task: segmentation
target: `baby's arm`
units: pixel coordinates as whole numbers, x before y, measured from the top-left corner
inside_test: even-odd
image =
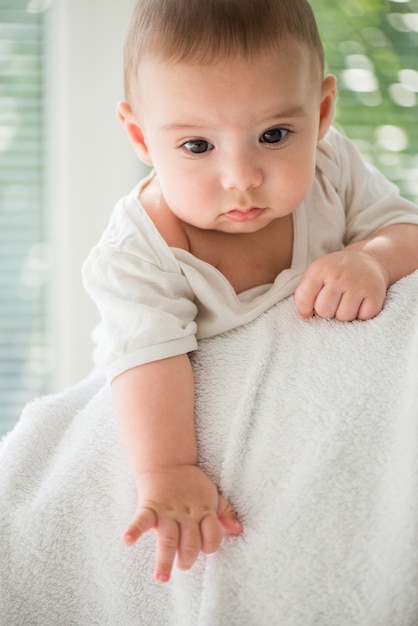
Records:
[[[124,543],[130,545],[151,528],[155,528],[158,534],[155,578],[163,583],[169,579],[174,560],[177,553],[177,566],[186,571],[193,565],[200,551],[211,553],[217,550],[221,542],[224,530],[237,535],[242,529],[230,504],[219,494],[216,486],[198,466],[198,456],[194,424],[194,380],[188,355],[181,355],[133,368],[120,375],[112,383],[113,402],[122,437],[130,464],[137,482],[138,504],[135,515],[123,537]]]
[[[401,223],[385,227],[365,240],[348,245],[345,249],[323,256],[312,263],[305,272],[295,292],[295,303],[299,315],[304,318],[308,318],[315,314],[325,318],[336,318],[342,321],[351,321],[357,318],[363,320],[369,319],[375,316],[382,310],[388,287],[401,278],[418,269],[418,225]]]

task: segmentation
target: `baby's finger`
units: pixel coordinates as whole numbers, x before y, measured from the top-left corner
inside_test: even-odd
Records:
[[[314,313],[314,305],[318,295],[324,284],[321,278],[319,278],[312,273],[305,273],[295,291],[294,298],[296,309],[300,317],[305,318],[310,318]]]
[[[230,534],[237,534],[241,533],[243,529],[241,524],[238,520],[235,512],[233,508],[229,502],[220,494],[219,499],[218,511],[217,513],[219,521],[224,531]]]
[[[343,322],[349,322],[353,321],[358,318],[361,307],[364,299],[362,295],[356,294],[345,293],[342,297],[335,315],[336,319]]]
[[[366,320],[371,319],[380,313],[384,305],[386,290],[381,295],[373,298],[369,297],[365,298],[360,305],[359,310],[357,315],[358,319],[362,320]]]
[[[202,540],[202,551],[206,554],[213,554],[219,547],[223,537],[222,527],[216,515],[214,514],[208,514],[200,521],[200,528]]]
[[[319,291],[313,306],[315,314],[326,319],[331,319],[335,316],[340,304],[343,295],[340,288],[326,285]]]
[[[169,580],[175,557],[179,546],[180,534],[179,528],[177,523],[174,519],[166,518],[159,521],[157,530],[158,530],[155,577],[158,582],[166,582]]]
[[[196,560],[201,549],[202,543],[200,528],[196,523],[191,522],[182,524],[180,528],[180,537],[177,561],[177,565],[179,569],[184,570],[190,569]]]
[[[142,509],[135,517],[123,535],[122,540],[125,545],[130,546],[138,540],[140,536],[151,529],[156,526],[157,518],[155,512],[151,509]]]

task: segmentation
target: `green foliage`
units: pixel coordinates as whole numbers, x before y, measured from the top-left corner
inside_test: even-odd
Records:
[[[418,202],[418,0],[315,0],[311,0],[323,41],[327,60],[327,70],[336,74],[339,82],[339,92],[334,121],[360,148],[365,155],[390,178],[399,185],[404,195]]]

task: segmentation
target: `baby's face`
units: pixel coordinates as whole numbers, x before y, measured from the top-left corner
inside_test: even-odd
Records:
[[[138,122],[144,136],[147,159],[154,165],[163,195],[172,212],[185,222],[199,228],[235,233],[255,232],[268,225],[274,219],[290,214],[309,192],[314,177],[316,143],[326,132],[331,121],[335,87],[334,77],[327,77],[322,85],[309,51],[302,45],[292,40],[282,50],[265,52],[250,61],[239,57],[205,66],[182,63],[166,63],[155,57],[143,61],[138,88],[140,118]]]

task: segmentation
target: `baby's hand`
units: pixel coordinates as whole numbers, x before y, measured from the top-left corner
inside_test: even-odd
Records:
[[[351,321],[357,319],[366,320],[374,317],[382,310],[388,285],[388,280],[383,267],[376,259],[364,251],[352,250],[346,249],[323,256],[312,263],[305,272],[295,292],[295,303],[298,314],[304,318],[309,318],[315,314],[324,318],[336,318],[342,321]]]
[[[223,531],[233,534],[238,534],[243,530],[230,504],[219,494],[216,486],[200,468],[194,465],[162,466],[140,475],[137,480],[139,501],[134,518],[123,536],[124,545],[132,545],[146,532],[153,528],[158,532],[155,578],[162,583],[169,580],[175,557],[177,567],[182,570],[189,570],[196,560],[200,551],[209,554],[215,552],[219,547],[223,537]]]

